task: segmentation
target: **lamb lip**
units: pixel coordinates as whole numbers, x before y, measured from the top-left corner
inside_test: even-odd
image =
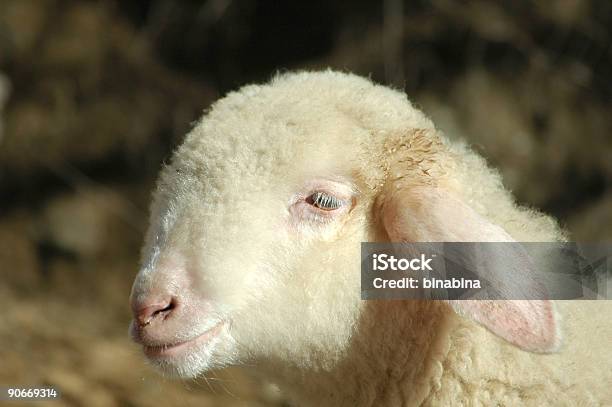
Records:
[[[223,322],[219,322],[211,328],[196,336],[188,340],[180,342],[157,345],[149,345],[143,344],[143,350],[146,356],[151,358],[170,357],[175,356],[183,350],[192,346],[195,346],[198,342],[207,341],[215,337],[224,323]]]

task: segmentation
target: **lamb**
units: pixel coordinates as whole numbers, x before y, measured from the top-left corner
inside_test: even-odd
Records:
[[[361,301],[360,296],[360,241],[564,241],[566,236],[553,219],[536,211],[517,206],[496,172],[462,142],[451,142],[436,130],[432,122],[399,92],[347,73],[327,71],[289,73],[276,76],[269,84],[246,86],[216,102],[198,123],[161,173],[151,208],[151,220],[131,298],[134,317],[130,332],[150,361],[166,374],[190,378],[227,365],[243,365],[272,380],[300,406],[524,405],[612,405],[612,354],[609,349],[612,327],[608,317],[612,304],[605,302],[508,301],[499,307],[486,302],[456,304],[440,301]]]

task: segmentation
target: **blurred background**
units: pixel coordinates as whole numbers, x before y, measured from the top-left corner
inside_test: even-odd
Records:
[[[178,382],[159,377],[144,364],[138,348],[127,340],[129,290],[138,268],[138,253],[147,221],[148,201],[157,171],[206,107],[226,92],[251,81],[265,81],[277,71],[331,67],[354,72],[403,90],[449,137],[463,137],[503,173],[504,181],[522,203],[543,209],[557,217],[577,241],[612,241],[612,1],[569,0],[497,2],[436,0],[410,1],[295,2],[246,0],[150,1],[0,0],[0,385],[53,385],[62,391],[63,399],[53,405],[96,406],[287,406],[274,389],[233,368],[196,381]]]

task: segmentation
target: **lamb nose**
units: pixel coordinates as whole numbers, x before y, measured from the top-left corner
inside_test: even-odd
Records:
[[[134,315],[136,320],[140,326],[147,326],[155,320],[165,320],[172,313],[176,306],[175,298],[169,297],[162,300],[157,300],[153,303],[146,303],[141,306],[134,307]]]

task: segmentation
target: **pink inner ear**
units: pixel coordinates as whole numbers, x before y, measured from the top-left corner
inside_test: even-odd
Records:
[[[415,187],[410,189],[398,191],[387,199],[384,204],[382,217],[385,228],[392,242],[516,242],[504,229],[488,221],[463,202],[441,188],[425,187]],[[553,302],[546,300],[467,300],[463,301],[452,301],[453,308],[459,313],[473,319],[504,339],[526,350],[536,352],[549,352],[555,350],[559,342],[559,337]],[[514,255],[528,267],[531,262],[526,257],[526,252],[517,250]],[[533,274],[532,270],[524,270],[522,278],[528,278]]]
[[[505,301],[467,300],[465,301],[451,301],[452,305],[459,314],[468,316],[486,327],[492,332],[524,350],[535,352],[551,352],[557,350],[559,343],[555,313],[552,302],[543,300],[509,300]]]

